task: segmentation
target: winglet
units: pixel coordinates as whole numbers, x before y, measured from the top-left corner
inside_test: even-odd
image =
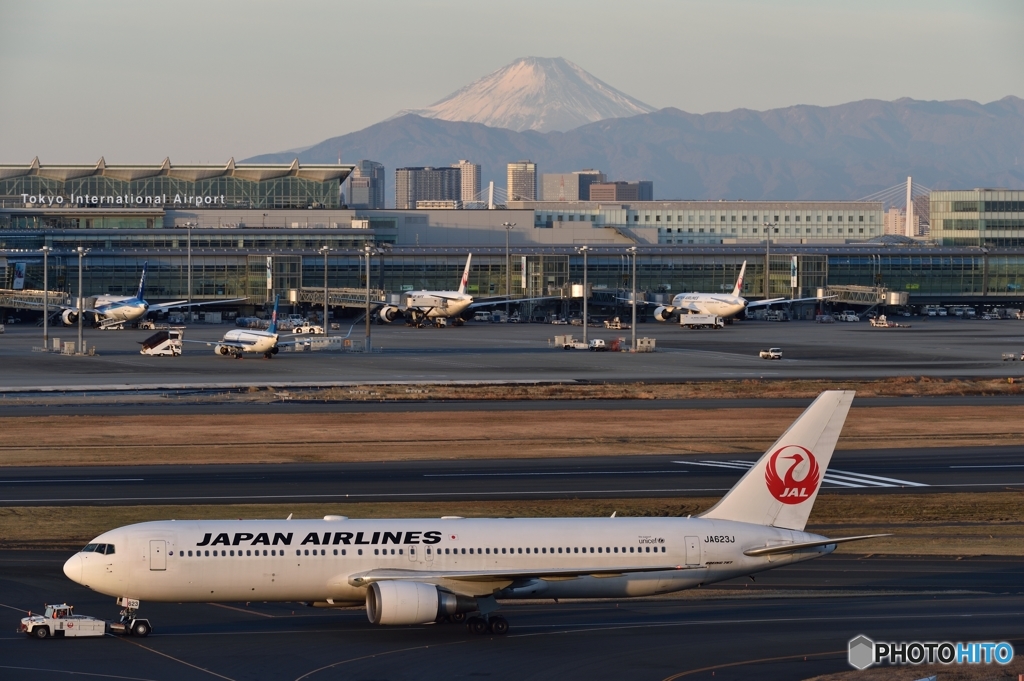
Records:
[[[272,314],[271,323],[267,331],[271,334],[277,334],[277,323],[278,313],[279,295],[275,296],[274,308]]]
[[[739,275],[732,293],[733,296],[742,296],[742,291],[743,285],[745,272],[747,261],[743,261]]]
[[[458,291],[459,294],[464,294],[466,291],[468,280],[472,255],[473,254],[469,253],[463,273]]]
[[[820,395],[719,502],[700,517],[737,521],[802,531],[805,527],[853,399],[854,391],[826,391]]]

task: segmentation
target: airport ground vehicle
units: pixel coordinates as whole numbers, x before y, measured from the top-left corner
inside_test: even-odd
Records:
[[[323,327],[318,325],[312,324],[307,322],[303,322],[293,328],[292,333],[297,334],[324,335],[324,331]]]
[[[603,326],[608,329],[615,330],[628,330],[631,328],[630,324],[622,322],[618,316],[613,318],[605,321]]]
[[[689,314],[683,314],[679,315],[679,322],[681,327],[685,327],[691,329],[706,329],[704,328],[717,329],[724,328],[725,322],[721,316],[710,314],[693,313]]]
[[[835,318],[837,321],[844,322],[859,322],[860,318],[855,312],[845,311],[838,314]]]
[[[43,613],[22,618],[19,631],[31,637],[40,639],[70,637],[100,637],[107,633],[129,634],[141,637],[147,636],[152,630],[148,620],[131,617],[129,608],[122,612],[121,620],[115,623],[109,623],[104,620],[88,616],[74,614],[74,606],[66,604],[46,605]],[[139,602],[134,601],[135,609]]]
[[[160,330],[143,341],[139,341],[142,346],[140,354],[152,356],[180,356],[182,352],[183,327],[172,327],[165,330]]]
[[[589,349],[592,351],[608,351],[609,348],[603,339],[593,339],[589,341]]]
[[[762,359],[782,359],[782,348],[770,348],[767,350],[761,350],[759,353],[759,357]]]

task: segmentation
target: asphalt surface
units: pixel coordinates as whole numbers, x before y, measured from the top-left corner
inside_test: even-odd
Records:
[[[857,379],[909,375],[953,377],[1003,377],[1024,375],[1021,364],[1000,361],[1004,352],[1021,353],[1023,326],[1020,321],[901,318],[911,329],[874,329],[867,322],[824,324],[802,321],[784,323],[743,321],[719,330],[689,330],[670,323],[639,324],[637,336],[657,339],[656,353],[603,353],[557,350],[551,343],[555,335],[572,334],[580,338],[584,329],[570,326],[469,323],[462,327],[414,329],[399,325],[375,325],[372,330],[374,353],[282,352],[274,359],[235,360],[215,355],[206,345],[186,345],[184,355],[175,359],[139,355],[139,343],[152,333],[147,331],[85,331],[86,345],[96,347],[96,357],[61,356],[32,350],[42,345],[41,328],[12,324],[0,338],[0,391],[140,386],[185,388],[202,385],[318,385],[367,382],[711,380],[757,378],[808,378]],[[230,326],[196,325],[185,330],[186,340],[218,340]],[[589,338],[630,338],[630,332],[600,329],[588,329]],[[782,346],[785,358],[779,361],[759,360],[759,349]],[[76,329],[56,327],[50,336],[74,341]],[[352,338],[363,339],[362,327],[355,327]]]
[[[719,496],[730,488],[758,456],[726,455],[586,457],[545,459],[412,461],[323,464],[270,464],[242,465],[0,468],[0,505],[89,505],[273,503],[325,501],[398,501],[519,500],[581,498]],[[1024,463],[1019,446],[837,451],[824,478],[823,489],[837,493],[978,492],[1024,489]]]
[[[846,642],[860,634],[882,641],[1012,641],[1020,651],[1019,622],[1024,613],[1024,566],[1019,559],[986,558],[968,559],[832,556],[762,574],[755,581],[737,580],[677,596],[650,600],[508,604],[501,610],[512,626],[506,637],[469,635],[460,624],[381,628],[368,623],[363,609],[315,610],[296,603],[170,604],[143,603],[140,614],[150,619],[155,632],[146,639],[107,637],[95,639],[33,640],[13,632],[25,610],[39,611],[45,603],[70,602],[80,614],[115,619],[118,611],[112,600],[68,581],[60,571],[66,552],[4,551],[0,553],[0,611],[6,624],[0,638],[0,676],[11,681],[70,678],[163,680],[198,679],[256,680],[381,679],[392,681],[432,679],[615,679],[660,680],[688,678],[791,680],[847,670]]]

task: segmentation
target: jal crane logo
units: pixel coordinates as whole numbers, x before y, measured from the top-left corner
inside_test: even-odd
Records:
[[[769,459],[765,475],[767,487],[772,496],[784,504],[798,504],[810,498],[816,490],[820,481],[820,470],[814,455],[807,449],[798,445],[786,445],[774,452]],[[781,460],[783,471],[778,468]],[[789,466],[784,465],[791,460]]]

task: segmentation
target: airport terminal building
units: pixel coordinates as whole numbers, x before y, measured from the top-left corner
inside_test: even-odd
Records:
[[[350,288],[366,286],[364,248],[371,247],[371,286],[387,291],[454,288],[469,251],[474,255],[468,290],[480,296],[505,294],[506,273],[511,274],[511,295],[547,295],[583,278],[583,259],[576,248],[589,245],[587,275],[597,292],[631,287],[630,247],[637,247],[637,287],[650,298],[668,297],[681,291],[730,291],[743,261],[749,262],[744,293],[747,297],[810,295],[827,286],[864,286],[909,293],[911,304],[970,302],[998,304],[1024,303],[1024,192],[933,192],[932,200],[933,243],[884,238],[884,206],[875,202],[650,201],[610,204],[594,202],[517,202],[492,210],[379,210],[346,208],[341,202],[341,185],[355,166],[284,164],[173,165],[113,166],[101,161],[94,166],[0,165],[0,290],[42,289],[42,246],[49,246],[49,288],[77,294],[78,246],[88,249],[82,275],[86,295],[133,293],[144,262],[150,263],[147,294],[152,300],[250,298],[245,312],[261,306],[275,294],[323,286],[325,255],[329,287]]]

